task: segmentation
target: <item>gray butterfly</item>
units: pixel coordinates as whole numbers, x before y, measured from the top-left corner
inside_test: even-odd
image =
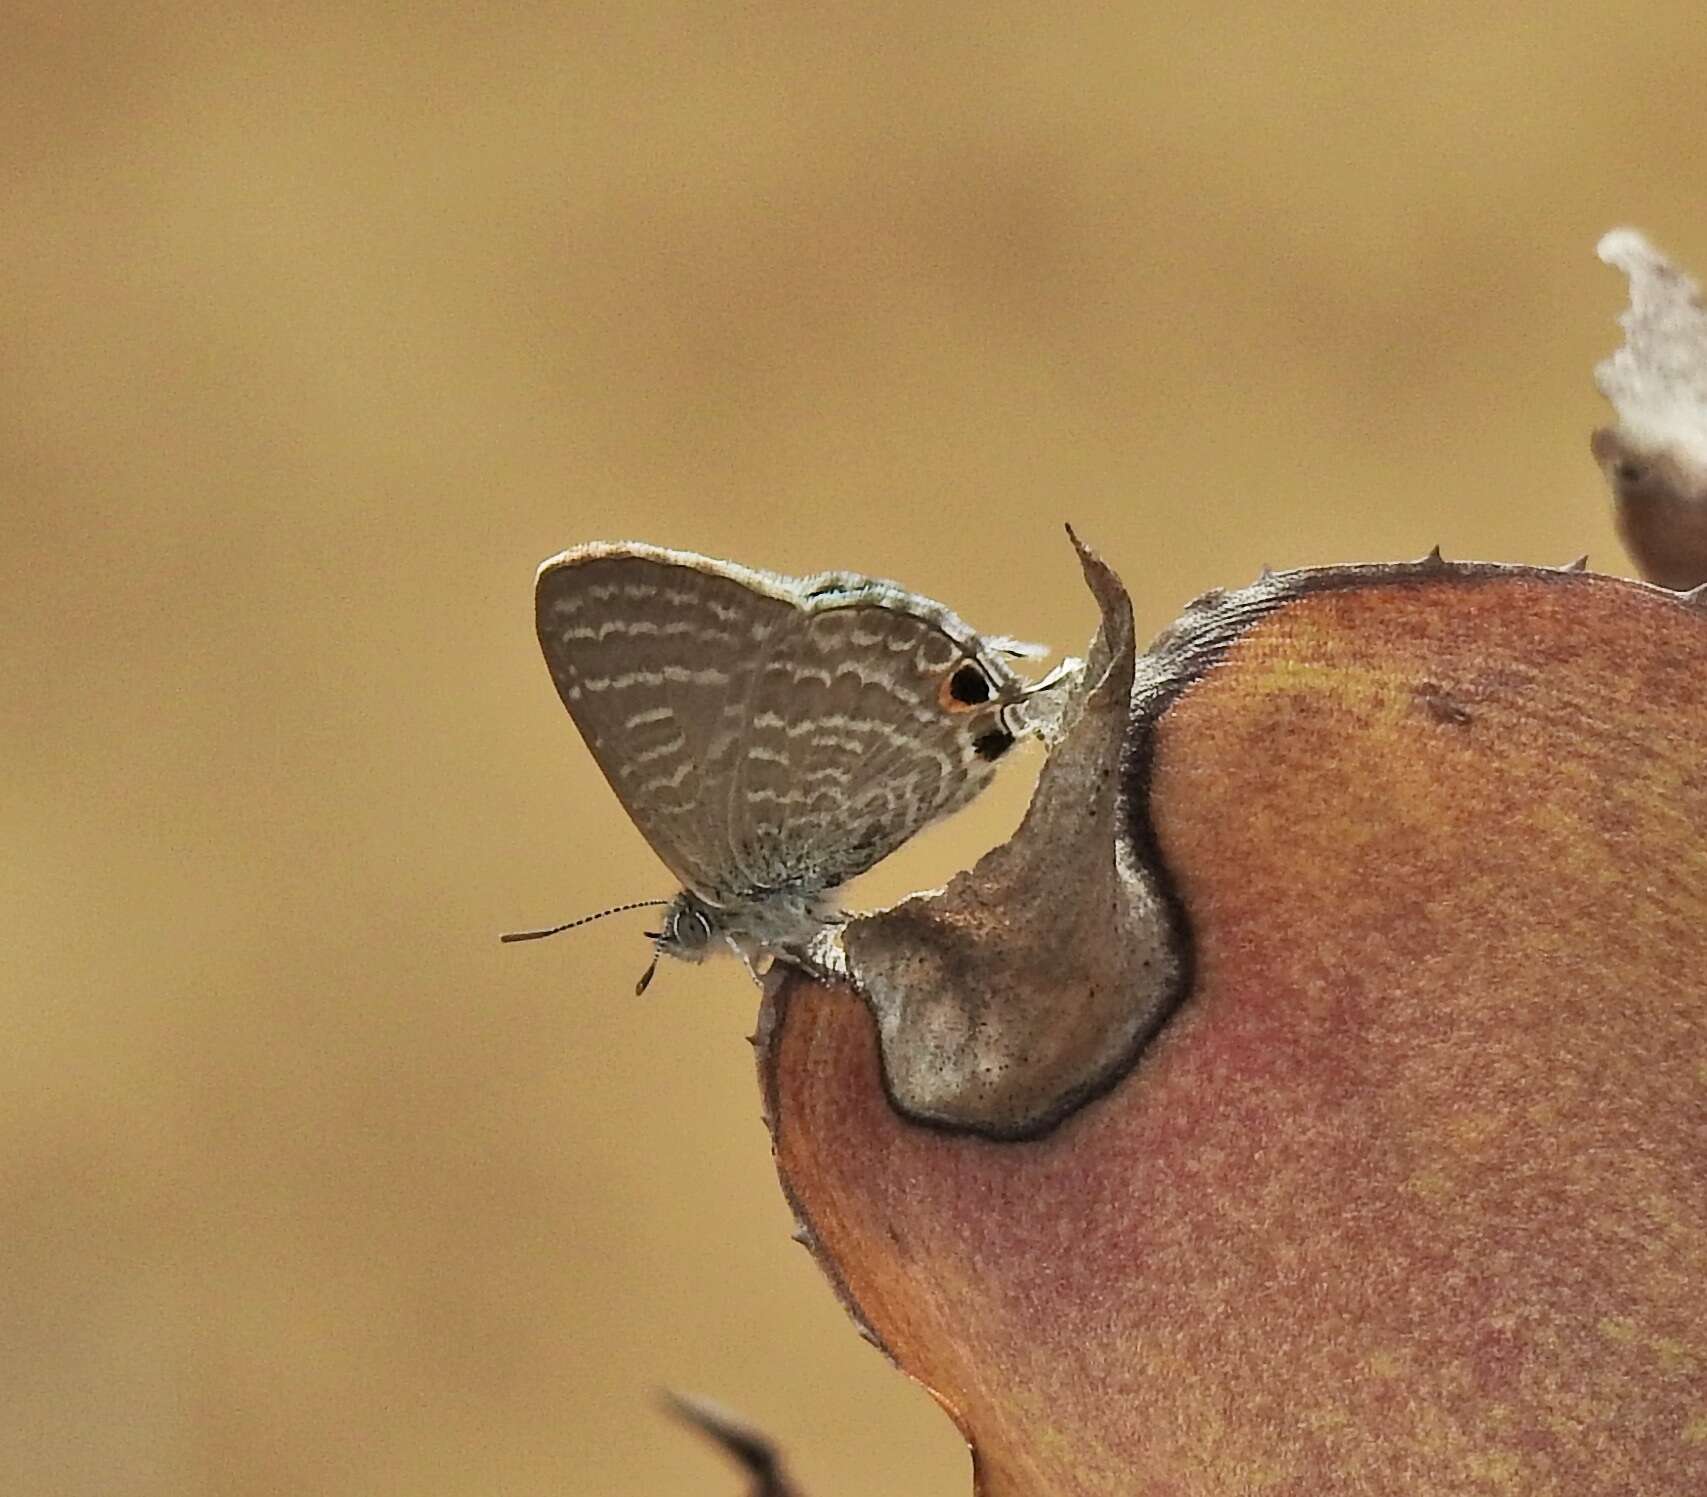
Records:
[[[1039,651],[975,632],[945,607],[893,584],[841,571],[794,580],[689,553],[627,542],[570,549],[540,566],[536,592],[537,634],[558,693],[608,781],[642,834],[682,885],[654,936],[654,959],[636,988],[643,992],[662,955],[695,962],[726,945],[752,964],[762,955],[802,954],[837,916],[826,895],[977,795],[1016,740],[1049,727],[1061,710],[1060,687],[1079,667],[1071,660],[1035,684],[1018,677],[1005,658]]]

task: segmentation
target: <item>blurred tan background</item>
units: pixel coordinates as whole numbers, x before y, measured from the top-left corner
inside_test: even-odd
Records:
[[[1068,518],[1121,569],[1152,632],[1198,591],[1280,565],[1446,554],[1623,569],[1585,440],[1602,413],[1589,370],[1617,344],[1623,282],[1592,257],[1600,232],[1627,221],[1707,271],[1700,4],[1443,4],[1380,17],[1362,5],[1112,6],[1090,18],[1006,3],[874,6],[12,4],[0,14],[0,633],[4,936],[0,946],[0,1490],[23,1493],[734,1493],[734,1476],[653,1406],[661,1385],[713,1395],[776,1434],[815,1493],[959,1494],[967,1460],[946,1419],[859,1340],[788,1230],[744,1042],[756,996],[735,964],[668,969],[637,1003],[644,916],[625,916],[543,945],[500,949],[496,932],[672,890],[558,706],[531,633],[531,571],[543,556],[587,538],[641,538],[791,571],[860,568],[939,596],[981,627],[1080,648],[1094,618],[1059,526]],[[975,808],[871,876],[863,902],[939,881],[1011,829],[1028,795],[1031,757]]]

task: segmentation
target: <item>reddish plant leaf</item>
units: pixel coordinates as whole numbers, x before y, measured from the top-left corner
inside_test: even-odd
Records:
[[[857,988],[780,975],[761,1021],[760,1064],[780,1172],[813,1247],[854,1313],[903,1368],[933,1389],[967,1433],[985,1494],[1478,1493],[1707,1492],[1707,642],[1707,611],[1651,588],[1583,574],[1430,562],[1288,575],[1196,610],[1139,666],[1131,719],[1114,759],[1124,808],[1112,832],[1122,861],[1157,857],[1182,923],[1181,983],[1148,1039],[1092,1100],[1070,1096],[1032,1138],[1001,1140],[1006,1111],[979,1122],[977,1086],[928,1124],[903,1116],[884,1087],[904,1025],[879,1030]],[[966,1013],[1047,1007],[1053,945],[1078,1014],[1089,931],[1050,932],[1074,857],[1057,846],[1050,889],[1004,885],[1010,942],[1036,947],[1010,974],[973,964]],[[922,1002],[953,1003],[955,971],[932,959]],[[1111,848],[1087,835],[1079,851],[1093,889]],[[891,1006],[906,1007],[905,967],[890,955]],[[1071,831],[1071,821],[1032,818],[1020,838]]]

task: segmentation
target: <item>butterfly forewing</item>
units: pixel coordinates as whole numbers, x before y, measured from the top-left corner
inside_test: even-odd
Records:
[[[726,810],[739,744],[738,724],[766,658],[771,634],[795,615],[795,603],[774,595],[762,576],[674,561],[667,552],[590,545],[564,554],[541,567],[535,594],[539,640],[559,694],[611,786],[648,842],[687,889],[716,902],[735,856],[728,840]]]

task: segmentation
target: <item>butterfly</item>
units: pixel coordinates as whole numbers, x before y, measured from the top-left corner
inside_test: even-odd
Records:
[[[794,579],[707,557],[635,543],[596,543],[573,548],[541,564],[536,585],[537,635],[558,694],[604,775],[639,831],[683,887],[668,905],[636,993],[643,992],[663,956],[694,962],[727,947],[754,965],[763,956],[800,955],[841,918],[828,899],[835,889],[977,795],[1016,742],[1054,726],[1080,662],[1069,660],[1036,683],[1021,678],[1008,661],[1042,651],[975,631],[944,606],[889,582],[841,571]],[[505,936],[529,940],[569,926]]]

